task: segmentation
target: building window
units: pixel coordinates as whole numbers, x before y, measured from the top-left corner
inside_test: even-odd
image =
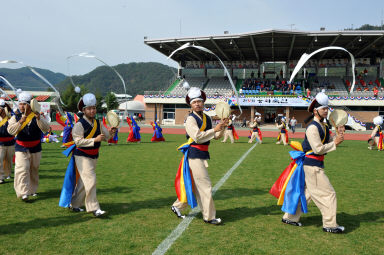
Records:
[[[163,119],[174,120],[175,118],[175,111],[176,105],[174,104],[164,104],[163,107]]]
[[[163,119],[170,119],[174,120],[175,118],[175,112],[163,112]]]

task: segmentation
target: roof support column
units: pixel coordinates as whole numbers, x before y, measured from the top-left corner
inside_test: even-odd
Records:
[[[346,63],[345,72],[345,76],[348,76],[349,72],[349,65],[350,61],[348,61],[347,65]]]
[[[178,77],[181,78],[182,78],[182,68],[180,64],[180,61],[178,64]]]

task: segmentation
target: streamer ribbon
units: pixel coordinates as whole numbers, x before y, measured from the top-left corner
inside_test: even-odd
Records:
[[[302,55],[296,66],[293,71],[289,82],[291,83],[296,75],[299,71],[310,58],[314,55],[322,51],[333,50],[341,50],[346,52],[350,55],[352,67],[352,72],[353,80],[352,85],[350,91],[350,93],[353,92],[355,84],[355,71],[354,73],[355,67],[355,59],[353,55],[349,51],[344,48],[337,46],[327,46],[329,47],[324,47],[317,50],[309,54],[305,53]]]
[[[242,114],[242,110],[239,102],[239,98],[238,93],[234,84],[231,76],[225,65],[219,57],[214,53],[210,50],[204,47],[195,45],[190,43],[186,43],[175,50],[169,55],[167,59],[169,59],[177,52],[185,49],[189,47],[195,48],[205,52],[211,54],[217,58],[222,66],[226,74],[234,92],[238,103],[238,107],[240,111],[240,115],[238,117]]]
[[[124,80],[122,76],[120,74],[115,68],[111,66],[101,59],[93,54],[88,53],[86,52],[85,52],[73,55],[67,57],[68,64],[69,62],[69,60],[74,57],[78,57],[93,58],[104,64],[106,66],[112,69],[114,72],[118,77],[122,83],[123,84],[124,92],[127,98],[126,87],[126,85]],[[76,87],[69,72],[69,64],[68,66],[68,72],[70,80],[73,86]]]

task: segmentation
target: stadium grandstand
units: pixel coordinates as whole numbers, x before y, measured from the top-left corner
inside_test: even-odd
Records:
[[[146,105],[146,118],[148,122],[153,121],[156,115],[163,123],[181,125],[189,109],[184,100],[186,92],[185,83],[205,90],[207,94],[206,111],[209,115],[214,116],[214,107],[217,102],[227,100],[240,104],[243,109],[242,120],[245,116],[249,121],[256,111],[262,114],[264,122],[272,122],[277,114],[294,115],[300,124],[304,125],[309,98],[324,90],[329,96],[331,105],[347,108],[350,115],[352,129],[364,130],[373,117],[384,113],[384,64],[383,60],[384,46],[384,31],[364,31],[358,30],[334,31],[310,31],[263,30],[249,33],[194,37],[155,39],[147,39],[143,42],[167,57],[183,44],[188,43],[207,48],[216,54],[222,60],[229,71],[240,97],[237,103],[228,78],[225,74],[219,61],[212,55],[194,48],[188,48],[173,55],[172,59],[178,63],[178,73],[173,82],[161,91],[145,92],[144,98]],[[302,69],[290,85],[288,81],[293,70],[303,53],[310,53],[326,46],[339,46],[346,49],[354,55],[356,62],[355,74],[356,84],[353,92],[349,93],[352,82],[352,73],[349,55],[342,51],[330,50],[321,52],[311,58]]]

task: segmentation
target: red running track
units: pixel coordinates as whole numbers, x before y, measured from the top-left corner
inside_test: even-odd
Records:
[[[368,140],[370,136],[369,134],[353,133],[346,133],[345,135],[345,139],[348,140],[355,140],[366,141]],[[163,128],[163,134],[185,134],[185,129],[183,128]],[[278,135],[278,131],[262,131],[262,136],[265,137],[276,137],[276,139]],[[303,139],[304,137],[304,132],[297,132],[293,135],[290,131],[288,135],[290,139],[291,138],[299,138]],[[153,128],[151,127],[140,127],[140,132],[143,133],[153,133]],[[238,135],[244,137],[248,137],[250,133],[249,130],[237,130]],[[55,131],[62,131],[63,127],[60,125],[51,125],[52,129]],[[130,132],[129,131],[129,127],[121,127],[118,132],[126,133]]]

